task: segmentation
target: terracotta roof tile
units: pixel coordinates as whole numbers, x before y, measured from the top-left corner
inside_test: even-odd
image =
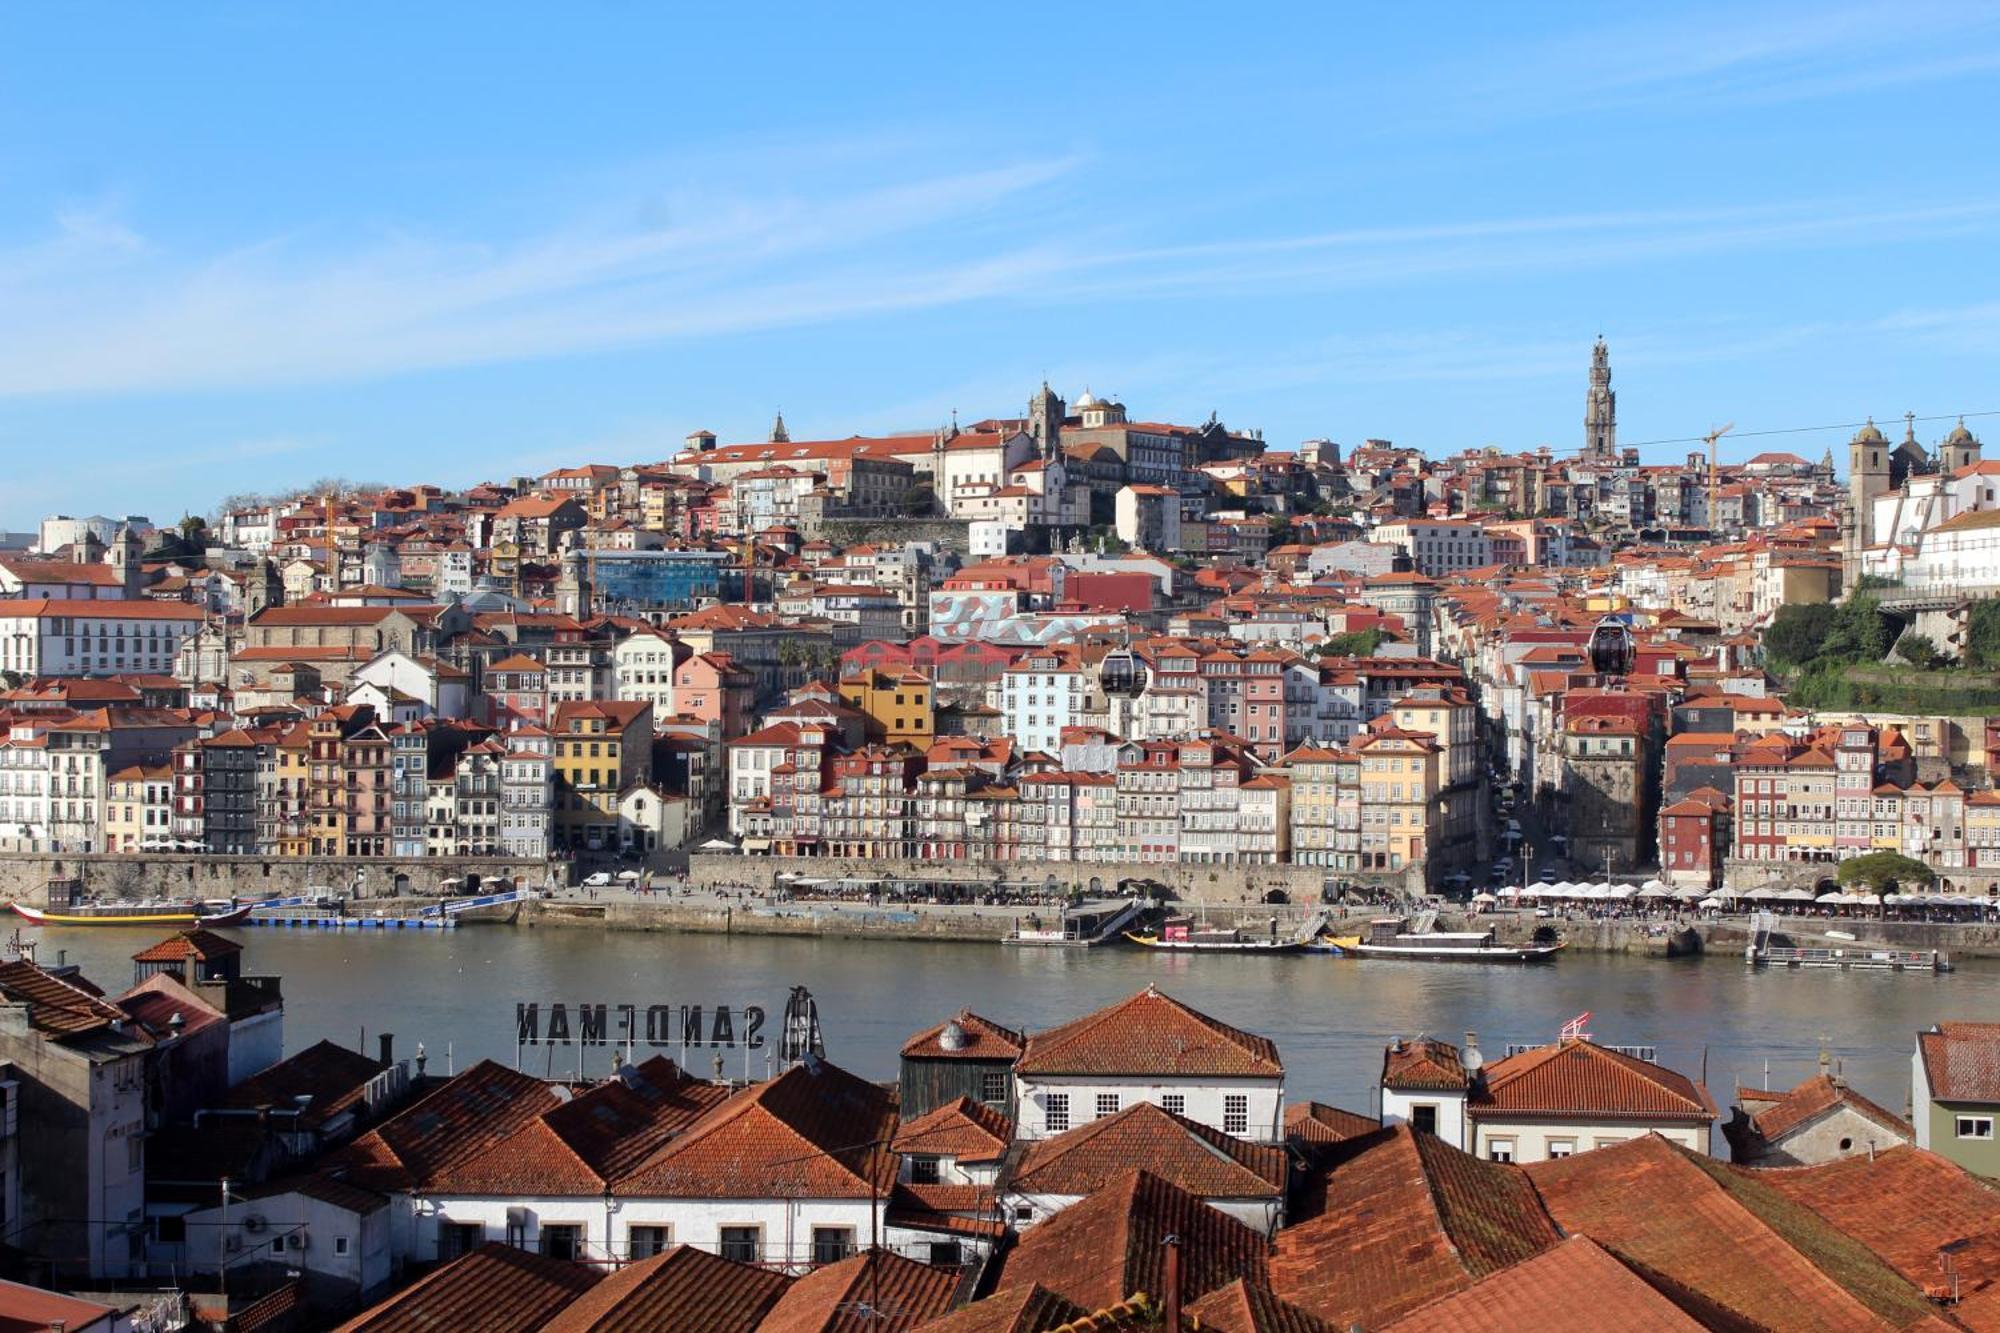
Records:
[[[1557,1044],[1522,1052],[1486,1065],[1483,1090],[1471,1097],[1466,1111],[1475,1118],[1485,1115],[1604,1118],[1682,1118],[1715,1120],[1718,1111],[1704,1088],[1676,1072],[1583,1039],[1565,1039]]]
[[[1335,1326],[1280,1299],[1267,1289],[1240,1278],[1192,1303],[1185,1312],[1199,1319],[1201,1329],[1214,1329],[1219,1333],[1335,1333]]]
[[[765,1198],[856,1198],[890,1188],[897,1170],[894,1156],[868,1146],[893,1136],[896,1112],[891,1094],[823,1061],[815,1072],[802,1065],[732,1095],[612,1186],[614,1193],[632,1196],[733,1197],[746,1177],[755,1177]]]
[[[1947,1101],[2000,1103],[2000,1023],[1941,1022],[1931,1031],[1919,1034],[1919,1044],[1932,1098]]]
[[[1000,1292],[920,1326],[922,1333],[1040,1333],[1085,1316],[1086,1309],[1037,1284],[1031,1284],[1008,1291]]]
[[[1766,1140],[1778,1138],[1838,1106],[1847,1106],[1907,1141],[1914,1137],[1914,1129],[1909,1123],[1827,1075],[1821,1074],[1807,1080],[1780,1097],[1772,1104],[1756,1113],[1752,1123],[1757,1135]]]
[[[1420,1037],[1410,1041],[1395,1043],[1386,1048],[1382,1080],[1384,1086],[1400,1089],[1432,1089],[1464,1091],[1467,1080],[1457,1047],[1435,1039]]]
[[[55,1037],[79,1036],[126,1023],[128,1014],[102,998],[102,993],[79,976],[62,978],[25,959],[0,964],[0,995],[29,1006],[28,1021],[36,1030]],[[146,1040],[142,1033],[136,1039]]]
[[[1098,1192],[1033,1228],[1007,1257],[997,1286],[1000,1291],[1037,1283],[1091,1310],[1111,1305],[1136,1292],[1161,1293],[1164,1276],[1164,1238],[1177,1235],[1181,1245],[1181,1298],[1188,1303],[1242,1276],[1262,1285],[1266,1282],[1268,1246],[1262,1234],[1146,1171],[1125,1173]]]
[[[907,1040],[901,1050],[902,1057],[980,1060],[1013,1060],[1019,1057],[1025,1045],[1023,1035],[966,1010],[961,1010],[954,1018],[917,1034]],[[939,1042],[946,1029],[955,1022],[964,1038],[964,1045],[948,1049]]]
[[[491,1242],[433,1272],[339,1327],[335,1333],[426,1333],[446,1329],[479,1329],[483,1333],[530,1333],[597,1282],[598,1274],[581,1266],[497,1242]]]
[[[1280,1231],[1272,1264],[1272,1289],[1285,1299],[1337,1325],[1383,1323],[1552,1246],[1560,1234],[1525,1177],[1516,1168],[1480,1160],[1400,1124],[1337,1146],[1332,1166],[1310,1183],[1300,1209],[1303,1219]]]
[[[179,962],[191,959],[205,961],[242,953],[243,945],[205,928],[198,928],[179,932],[133,955],[134,962]]]
[[[1012,1123],[1000,1112],[962,1096],[900,1126],[891,1147],[898,1152],[952,1157],[962,1162],[990,1162],[1003,1156],[1012,1139]]]
[[[542,1081],[488,1060],[474,1065],[335,1154],[325,1165],[346,1170],[350,1179],[369,1188],[401,1191],[416,1188],[474,1158],[559,1102],[556,1091]]]
[[[1953,1258],[1962,1297],[1988,1291],[2000,1298],[2000,1185],[1973,1175],[1943,1157],[1912,1147],[1897,1147],[1869,1157],[1861,1154],[1821,1166],[1757,1170],[1754,1177],[1865,1245],[1913,1284],[1925,1287],[1943,1280],[1939,1253],[1946,1245],[1957,1245]]]
[[[759,1333],[900,1333],[948,1310],[961,1278],[956,1271],[920,1263],[885,1250],[872,1250],[820,1268],[793,1282],[759,1326]]]
[[[613,1272],[543,1325],[540,1333],[756,1333],[766,1315],[791,1284],[791,1279],[773,1271],[727,1259],[683,1245]]]
[[[1283,1194],[1288,1162],[1283,1148],[1250,1143],[1168,1112],[1151,1102],[1141,1101],[1113,1114],[1028,1145],[1008,1179],[1009,1190],[1045,1195],[1082,1196],[1105,1187],[1123,1172],[1140,1168],[1199,1198],[1275,1198]]]
[[[1530,1327],[1541,1333],[1595,1333],[1603,1329],[1699,1330],[1710,1326],[1693,1317],[1591,1239],[1575,1236],[1532,1258],[1488,1276],[1467,1289],[1423,1306],[1388,1326],[1397,1333],[1507,1333]]]
[[[1017,1069],[1022,1073],[1069,1074],[1099,1073],[1281,1078],[1283,1069],[1275,1044],[1202,1014],[1149,986],[1128,999],[1056,1028],[1030,1036]]]
[[[1771,1327],[1912,1327],[1933,1315],[1923,1294],[1860,1243],[1761,1181],[1761,1173],[1732,1167],[1673,1145],[1656,1134],[1525,1168],[1549,1210],[1568,1231],[1589,1235],[1629,1260]]]

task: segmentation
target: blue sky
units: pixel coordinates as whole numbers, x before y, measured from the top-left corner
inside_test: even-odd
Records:
[[[693,428],[758,439],[781,407],[796,438],[906,428],[1020,409],[1038,382],[1119,395],[1137,416],[1261,427],[1272,444],[1382,436],[1432,449],[1578,443],[1590,339],[1610,337],[1625,441],[1690,436],[1731,418],[1747,429],[2000,408],[2000,159],[1993,136],[2000,11],[1967,5],[1677,9],[1670,18],[1619,6],[1090,7],[378,6],[12,6],[0,22],[0,526],[23,528],[48,511],[203,511],[225,492],[300,484],[322,475],[459,484],[572,462],[659,459]],[[1833,433],[1743,443],[1819,454]]]

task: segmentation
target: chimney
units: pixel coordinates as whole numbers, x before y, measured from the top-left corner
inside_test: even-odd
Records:
[[[394,1033],[385,1032],[378,1035],[380,1063],[386,1066],[393,1063],[393,1047]]]
[[[416,1051],[414,1061],[416,1077],[420,1078],[424,1076],[427,1059],[427,1055],[423,1043],[419,1042]]]
[[[1179,1239],[1177,1235],[1170,1234],[1161,1241],[1166,1250],[1164,1265],[1163,1288],[1163,1326],[1170,1330],[1179,1330],[1181,1326],[1181,1285]]]

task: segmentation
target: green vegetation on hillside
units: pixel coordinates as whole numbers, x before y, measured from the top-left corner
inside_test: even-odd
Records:
[[[2000,711],[2000,639],[2000,599],[1974,603],[1962,664],[1947,661],[1929,636],[1910,634],[1896,641],[1897,620],[1883,613],[1874,591],[1882,585],[1880,580],[1864,580],[1862,588],[1844,604],[1788,605],[1781,608],[1764,634],[1766,664],[1786,680],[1785,697],[1795,707],[1842,711],[1879,709],[1899,712],[1960,715]],[[1900,663],[1884,666],[1893,646]]]

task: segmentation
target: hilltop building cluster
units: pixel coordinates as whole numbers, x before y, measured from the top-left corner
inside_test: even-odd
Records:
[[[1948,894],[2000,891],[2000,728],[1977,719],[1791,708],[1765,667],[1760,633],[1782,609],[1838,602],[1868,578],[1897,582],[1893,609],[1953,649],[1975,597],[2000,588],[1980,560],[1995,467],[1961,423],[1929,452],[1909,425],[1895,449],[1869,424],[1850,442],[1847,472],[1782,451],[1654,465],[1619,440],[1608,347],[1591,354],[1581,448],[1427,454],[1384,440],[1271,449],[1258,430],[1132,419],[1116,398],[1038,389],[1023,413],[901,434],[796,441],[780,416],[762,441],[726,443],[704,430],[656,463],[576,466],[449,491],[431,484],[241,501],[164,530],[141,518],[50,518],[28,548],[0,551],[0,851],[245,854],[268,858],[576,858],[721,844],[748,854],[982,862],[1316,866],[1336,878],[1421,889],[1521,876],[1536,861],[1715,885],[1727,865],[1810,880],[1815,864],[1887,847],[1924,859]],[[1634,639],[1633,671],[1609,679],[1589,661],[1590,634],[1609,618]]]

